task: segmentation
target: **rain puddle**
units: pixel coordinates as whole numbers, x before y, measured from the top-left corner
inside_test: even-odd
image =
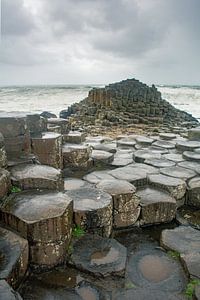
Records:
[[[92,254],[91,257],[91,264],[101,265],[102,264],[112,263],[114,261],[118,258],[119,254],[118,250],[115,249],[111,247],[112,248],[108,248],[101,251],[97,251]]]

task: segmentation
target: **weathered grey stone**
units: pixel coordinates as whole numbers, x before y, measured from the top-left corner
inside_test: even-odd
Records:
[[[89,173],[90,174],[84,176],[83,179],[90,183],[95,184],[99,183],[102,180],[111,180],[115,178],[112,175],[108,174],[109,170],[108,171],[104,170],[106,171],[96,171]]]
[[[7,230],[4,228],[0,227],[0,280],[4,279],[15,289],[20,283],[25,275],[28,265],[28,259],[29,255],[28,242],[24,239],[12,232]]]
[[[147,159],[143,162],[146,164],[151,165],[158,168],[168,167],[175,166],[175,163],[171,161],[164,158],[156,159],[158,158],[150,158],[152,159]]]
[[[91,152],[91,148],[87,146],[83,145],[73,144],[64,144],[62,149],[63,155],[63,161],[64,167],[77,167],[82,164],[88,161]]]
[[[178,136],[174,134],[169,132],[170,133],[160,133],[159,136],[161,139],[166,140],[172,140],[176,138]]]
[[[176,201],[170,194],[157,189],[147,187],[142,189],[138,190],[137,194],[140,198],[141,211],[140,224],[143,225],[148,225],[158,223],[168,222],[172,221],[175,217],[176,211]]]
[[[181,260],[190,278],[195,279],[200,279],[200,253],[186,253],[188,254],[183,254],[179,257],[181,257]]]
[[[196,230],[189,226],[179,226],[179,227],[169,230],[171,229],[166,229],[162,231],[161,238],[161,245],[168,250],[176,251],[182,254],[199,253],[200,245],[200,231]]]
[[[113,202],[113,226],[116,227],[125,227],[133,225],[137,220],[139,216],[140,212],[140,207],[138,206],[140,201],[138,197],[135,193],[136,189],[133,185],[126,181],[113,179],[114,180],[104,180],[100,181],[97,185],[97,189],[98,188],[108,193],[112,196]]]
[[[184,159],[182,155],[183,154],[170,153],[168,154],[164,154],[163,157],[167,159],[175,162],[176,163],[184,161]]]
[[[200,163],[192,161],[181,161],[183,162],[179,162],[177,165],[180,167],[187,168],[185,169],[190,169],[197,173],[198,174],[200,174]]]
[[[10,173],[6,170],[2,169],[0,169],[0,199],[7,195],[11,187]]]
[[[40,189],[59,190],[63,190],[64,188],[64,182],[62,176],[61,170],[56,169],[52,167],[44,165],[24,164],[23,164],[10,168],[11,176],[12,181],[14,185],[18,186],[23,189],[27,190],[28,189]]]
[[[26,130],[26,118],[25,114],[6,113],[4,113],[4,112],[0,114],[0,132],[3,134],[4,138],[11,138],[20,136],[25,134]]]
[[[5,280],[0,280],[0,300],[22,300],[21,296],[11,288]]]
[[[136,143],[135,139],[134,139],[130,137],[125,137],[119,140],[117,140],[117,147],[124,148],[128,148],[133,147],[137,144]]]
[[[200,287],[198,284],[195,288],[195,289],[194,293],[197,300],[200,300]]]
[[[180,178],[184,180],[186,180],[190,179],[196,175],[196,173],[192,170],[184,168],[177,166],[172,166],[174,167],[162,168],[160,170],[161,174],[166,175],[171,177]]]
[[[64,143],[68,143],[79,144],[83,143],[85,140],[85,134],[82,132],[75,131],[71,131],[67,134],[65,134],[64,133],[63,138]]]
[[[70,190],[74,190],[87,187],[93,187],[93,185],[83,180],[75,178],[65,178],[64,181],[64,190],[66,191]]]
[[[112,227],[112,219],[113,205],[112,198],[109,194],[99,190],[100,189],[88,188],[80,188],[80,189],[68,191],[65,193],[74,201],[74,220],[75,224],[85,229],[89,232],[92,232],[99,228],[108,227],[109,231],[105,233],[108,237],[111,233]]]
[[[59,126],[61,127],[61,133],[64,134],[68,133],[69,129],[69,124],[68,120],[60,118],[50,118],[47,120],[47,124],[49,124]]]
[[[112,162],[114,158],[114,154],[112,153],[100,150],[93,150],[91,154],[91,158],[93,159],[95,165],[104,164],[106,165],[111,163]]]
[[[151,174],[153,175],[148,175],[148,183],[153,186],[158,188],[163,189],[170,193],[172,197],[174,197],[177,201],[177,206],[179,203],[178,199],[179,200],[181,200],[184,196],[186,192],[186,184],[184,180],[177,178],[175,178],[159,174]]]
[[[147,289],[162,291],[177,293],[183,291],[185,287],[187,280],[180,263],[172,258],[163,251],[159,249],[151,248],[146,246],[142,246],[137,250],[130,255],[127,266],[127,274],[129,279],[137,286],[146,290]],[[149,299],[148,297],[145,299]]]
[[[6,152],[5,147],[1,147],[3,148],[0,148],[0,168],[8,167],[7,166],[7,156]]]
[[[100,277],[105,277],[113,275],[123,276],[125,272],[126,260],[127,256],[127,252],[126,248],[115,240],[111,239],[102,238],[96,235],[85,235],[85,236],[76,241],[73,246],[74,250],[71,257],[72,263],[79,269],[91,273],[95,276]]]
[[[200,230],[200,210],[190,206],[183,206],[177,210],[176,219],[177,220],[179,224],[187,226],[189,225],[195,228]]]
[[[49,165],[56,168],[62,168],[62,136],[59,134],[51,132],[44,132],[41,137],[33,137],[32,140],[32,149],[33,153],[37,156],[41,164]]]
[[[133,156],[132,152],[118,151],[117,151],[111,164],[113,166],[118,167],[122,167],[130,164],[133,163]]]
[[[178,142],[177,140],[176,147],[177,149],[182,152],[187,151],[193,151],[195,149],[200,147],[200,142],[196,141],[186,141],[182,140],[184,141],[179,140]]]
[[[175,147],[176,146],[172,143],[164,140],[158,140],[151,145],[155,146],[167,149],[174,149]]]
[[[154,141],[155,140],[149,137],[143,136],[139,136],[135,138],[136,142],[144,147],[147,147],[151,145]]]
[[[135,162],[142,163],[147,159],[157,158],[161,158],[161,154],[157,152],[150,150],[139,150],[133,153],[133,160],[134,158]]]
[[[183,158],[187,159],[185,160],[194,161],[200,163],[200,153],[198,153],[191,151],[184,151],[183,154]]]
[[[112,153],[116,153],[117,149],[116,142],[115,143],[113,142],[109,143],[94,143],[96,144],[92,145],[93,149],[98,150],[104,151]]]
[[[188,187],[189,187],[187,203],[188,204],[195,207],[200,208],[200,177],[196,177],[192,179],[188,182]]]
[[[51,267],[64,261],[67,247],[68,247],[71,236],[72,225],[73,205],[72,200],[67,195],[63,193],[40,191],[27,191],[22,193],[12,194],[0,204],[2,222],[19,232],[23,237],[28,238],[30,250],[30,259],[32,264],[42,267]]]
[[[5,148],[8,158],[19,157],[22,155],[26,155],[30,153],[31,151],[31,143],[30,136],[29,132],[27,132],[23,135],[15,137],[11,137],[5,138]]]
[[[188,130],[188,139],[191,140],[195,140],[199,141],[200,139],[200,127],[195,127],[197,128],[192,128]]]
[[[158,153],[164,155],[169,153],[168,149],[159,147],[154,145],[150,145],[152,146],[148,147],[148,150],[152,151],[156,153]]]

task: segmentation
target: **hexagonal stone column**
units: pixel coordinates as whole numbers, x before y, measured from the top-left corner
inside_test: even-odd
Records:
[[[102,166],[107,165],[111,163],[112,163],[112,162],[114,158],[114,154],[106,151],[98,150],[93,150],[91,154],[91,157],[94,162],[94,165],[98,166]]]
[[[69,130],[69,124],[68,120],[60,118],[49,118],[47,121],[47,125],[55,126],[59,126],[61,130],[62,135],[63,134],[67,134]]]
[[[177,203],[177,207],[184,205],[185,199],[184,197],[186,193],[186,184],[184,180],[178,178],[174,178],[167,176],[159,174],[151,174],[153,175],[148,175],[148,183],[152,186],[156,187],[160,189],[164,189],[165,190],[171,194],[171,196],[175,198]]]
[[[66,167],[73,168],[84,168],[84,165],[86,169],[90,161],[89,158],[90,158],[91,148],[88,146],[75,144],[71,144],[67,143],[69,144],[64,144],[62,150],[63,156],[63,160],[64,168],[68,168]]]
[[[172,221],[175,217],[176,211],[176,200],[172,197],[166,192],[156,189],[147,187],[137,191],[137,193],[140,198],[141,213],[140,222],[141,225],[147,225]]]
[[[3,168],[7,166],[7,156],[5,148],[5,144],[3,135],[0,132],[0,168]]]
[[[62,136],[59,134],[51,132],[46,132],[42,133],[42,136],[34,137],[32,139],[32,149],[33,153],[37,156],[41,164],[43,164],[51,166],[57,168],[62,168]]]
[[[184,141],[179,140],[181,141],[177,141],[176,146],[177,150],[181,151],[179,152],[189,151],[193,151],[195,149],[200,147],[200,142],[196,141],[186,141],[182,140]]]
[[[5,280],[0,280],[0,299],[3,300],[22,300],[21,296],[11,288]]]
[[[28,245],[28,241],[12,232],[0,226],[0,255],[1,259],[0,262],[0,280],[6,280],[14,289],[18,286],[24,277],[28,266],[29,250]]]
[[[161,133],[160,132],[159,136],[161,139],[166,140],[172,140],[176,138],[178,136],[176,134],[170,133],[163,133],[165,132]]]
[[[176,146],[172,143],[168,141],[162,140],[158,140],[151,145],[155,146],[167,149],[174,149],[175,147]]]
[[[13,184],[25,190],[32,189],[39,189],[60,190],[64,190],[64,179],[63,181],[61,170],[56,169],[52,167],[45,165],[23,164],[10,168],[11,176],[11,177]]]
[[[187,159],[185,160],[194,161],[200,163],[200,153],[195,152],[191,151],[184,151],[183,154],[183,158]]]
[[[145,163],[143,162],[147,159],[158,158],[156,159],[161,158],[161,154],[155,151],[150,150],[146,149],[148,150],[139,150],[133,153],[133,160],[134,158],[135,162],[140,163]]]
[[[192,170],[184,168],[177,166],[173,166],[171,167],[165,168],[161,168],[160,170],[161,174],[172,177],[179,178],[185,180],[192,179],[190,178],[195,177],[196,173]]]
[[[7,170],[1,169],[0,170],[0,199],[7,195],[8,191],[9,192],[11,185],[10,174]]]
[[[88,231],[88,232],[98,234],[105,237],[109,237],[111,233],[112,229],[113,219],[112,215],[113,211],[113,203],[112,198],[109,194],[102,191],[98,189],[92,188],[80,188],[80,189],[68,191],[65,193],[74,201],[74,220],[75,224]]]
[[[27,191],[15,194],[12,194],[0,204],[1,216],[3,222],[20,233],[23,237],[28,239],[30,250],[30,260],[33,266],[48,268],[57,265],[65,260],[66,253],[71,237],[72,226],[73,206],[72,200],[65,194],[60,192],[32,191]]]
[[[71,259],[72,263],[79,269],[90,273],[96,277],[105,277],[113,275],[124,276],[127,256],[127,249],[122,245],[114,239],[102,238],[96,235],[89,235],[87,234],[74,243],[73,248],[74,250],[72,254]]]
[[[192,179],[188,182],[188,188],[189,186],[188,195],[187,204],[195,207],[200,208],[200,178],[199,176]]]
[[[120,227],[125,227],[133,225],[137,220],[139,216],[140,212],[140,209],[139,204],[140,200],[136,193],[135,194],[136,189],[133,185],[126,181],[113,179],[114,180],[104,180],[100,181],[97,185],[97,188],[101,189],[111,195],[113,199],[113,226],[117,228]]]
[[[86,137],[85,134],[85,133],[77,131],[71,131],[67,134],[63,134],[63,139],[64,143],[67,143],[80,144],[84,142]]]

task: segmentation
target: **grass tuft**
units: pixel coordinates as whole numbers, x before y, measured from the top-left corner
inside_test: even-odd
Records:
[[[192,280],[188,283],[186,287],[185,294],[188,298],[188,299],[192,300],[193,298],[195,287],[198,285],[200,285],[200,280],[196,279]]]

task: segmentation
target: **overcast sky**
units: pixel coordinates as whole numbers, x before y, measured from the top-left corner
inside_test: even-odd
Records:
[[[180,83],[187,84],[200,84],[200,0],[0,0],[2,5],[0,64],[0,85],[27,84],[72,84],[107,83],[134,77],[147,83],[174,84]]]

